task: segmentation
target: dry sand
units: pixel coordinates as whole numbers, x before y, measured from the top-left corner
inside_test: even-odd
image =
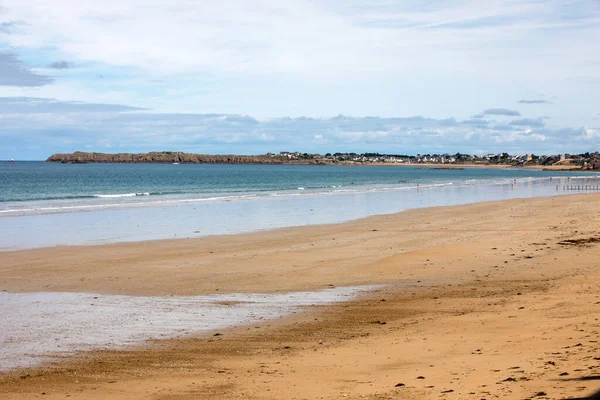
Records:
[[[84,399],[190,399],[194,398],[237,399],[357,399],[494,399],[540,399],[597,398],[600,387],[600,194],[588,194],[415,210],[395,215],[373,217],[344,224],[284,229],[271,232],[185,240],[44,249],[0,253],[0,291],[66,291],[150,295],[184,295],[221,292],[270,292],[320,289],[332,285],[390,284],[386,288],[354,302],[324,307],[267,324],[220,331],[222,335],[153,342],[144,348],[89,353],[51,367],[0,374],[0,397],[4,399],[55,398]]]

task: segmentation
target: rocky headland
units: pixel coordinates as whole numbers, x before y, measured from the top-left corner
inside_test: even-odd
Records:
[[[82,152],[78,151],[70,154],[53,154],[45,161],[49,162],[75,163],[157,163],[166,164],[170,163],[189,164],[323,164],[330,163],[325,160],[311,159],[289,159],[288,157],[277,155],[214,155],[198,154],[179,152],[158,152],[140,153],[136,154],[132,153],[122,153],[114,154]]]

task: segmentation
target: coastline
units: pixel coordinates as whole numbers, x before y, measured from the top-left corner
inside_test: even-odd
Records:
[[[507,164],[479,162],[463,163],[443,163],[383,162],[373,159],[367,161],[358,161],[350,159],[343,159],[327,158],[316,154],[316,158],[306,153],[302,155],[298,152],[275,155],[271,153],[264,155],[236,155],[198,154],[170,151],[142,153],[122,153],[114,154],[77,151],[69,154],[54,154],[47,158],[45,162],[73,164],[104,163],[133,164],[226,164],[285,165],[313,165],[330,166],[334,165],[373,166],[416,166],[470,168],[503,168],[526,169],[537,169],[551,171],[586,171],[585,169],[571,165],[522,165],[518,166]]]
[[[509,169],[523,170],[556,171],[581,172],[588,173],[599,173],[599,170],[587,169],[575,166],[565,165],[521,165],[499,164],[469,163],[403,163],[381,162],[370,162],[338,161],[334,162],[321,160],[295,160],[286,162],[280,161],[271,163],[265,162],[253,162],[231,163],[222,162],[212,163],[203,163],[201,164],[224,165],[269,165],[274,166],[281,165],[286,166],[295,165],[304,166],[308,165],[315,166],[352,166],[395,167],[434,168],[449,169],[474,168]],[[111,164],[132,164],[125,162],[95,162],[91,161],[83,163],[73,162],[75,164],[86,164],[90,163]],[[161,163],[147,162],[146,164],[165,164]],[[55,161],[38,161],[41,162],[57,162]]]
[[[402,185],[384,184],[370,186],[348,185],[343,187],[309,188],[299,187],[295,190],[259,193],[225,194],[206,198],[158,196],[131,196],[115,199],[110,194],[100,201],[86,199],[69,204],[32,205],[21,209],[0,211],[4,227],[0,232],[0,251],[11,251],[28,248],[134,242],[175,238],[182,239],[266,231],[286,227],[342,223],[374,215],[388,215],[412,209],[465,204],[496,200],[563,195],[573,192],[562,190],[572,177],[581,188],[598,186],[598,176],[542,176],[520,172],[513,177],[496,177],[472,183],[456,176],[456,182],[448,181],[428,184],[406,183]],[[115,224],[110,221],[122,221]]]
[[[186,295],[207,293],[284,292],[357,284],[387,284],[392,286],[350,303],[322,307],[268,324],[223,331],[224,335],[159,341],[137,349],[93,352],[50,369],[36,369],[0,377],[0,391],[9,399],[27,398],[42,393],[75,398],[130,398],[150,395],[155,398],[280,398],[294,395],[310,398],[395,398],[452,398],[505,396],[523,398],[544,391],[551,398],[582,397],[600,388],[596,380],[576,380],[600,372],[594,335],[600,327],[597,320],[600,273],[596,268],[597,237],[599,193],[543,198],[520,199],[414,210],[339,224],[290,228],[240,235],[81,247],[63,247],[0,253],[1,288],[10,292],[57,291],[147,295]]]
[[[3,290],[11,292],[83,292],[142,296],[211,294],[216,290],[224,293],[254,292],[267,293],[326,289],[331,282],[336,286],[379,285],[406,279],[427,279],[427,272],[416,270],[405,276],[398,276],[396,271],[385,271],[388,261],[402,259],[418,265],[423,257],[435,249],[443,257],[445,245],[459,239],[461,243],[453,252],[470,253],[470,239],[481,241],[485,237],[495,240],[498,234],[525,235],[533,228],[520,226],[521,216],[506,215],[507,211],[514,212],[516,206],[534,212],[533,207],[548,208],[534,211],[544,215],[548,222],[531,219],[535,226],[552,226],[553,215],[561,206],[594,208],[593,204],[600,203],[600,194],[593,193],[481,202],[463,205],[417,208],[392,214],[376,215],[340,223],[278,228],[265,231],[181,239],[169,239],[82,246],[61,246],[0,252],[0,284]],[[453,277],[454,271],[438,271],[444,277]],[[345,269],[352,269],[352,274],[337,275]],[[462,225],[467,220],[470,227]],[[486,220],[478,220],[485,214]]]

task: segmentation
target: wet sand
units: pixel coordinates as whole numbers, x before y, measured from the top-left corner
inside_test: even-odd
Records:
[[[129,296],[83,293],[55,292],[16,293],[0,292],[0,307],[3,319],[0,329],[0,345],[2,352],[0,363],[0,373],[27,367],[34,367],[72,356],[78,352],[110,349],[115,350],[141,345],[150,340],[190,337],[242,325],[257,324],[301,312],[311,307],[348,301],[381,286],[356,287],[338,287],[312,292],[296,292],[273,294],[217,294],[197,296]]]
[[[289,398],[449,399],[494,398],[589,398],[600,389],[600,268],[597,254],[600,244],[600,194],[549,197],[415,210],[388,216],[379,216],[342,224],[283,229],[255,234],[84,247],[63,247],[0,253],[0,289],[11,292],[61,291],[151,296],[249,292],[264,293],[316,290],[334,286],[381,284],[390,285],[356,301],[321,307],[272,322],[229,329],[192,338],[155,341],[146,346],[123,351],[93,351],[52,366],[0,375],[0,393],[5,399],[44,398],[94,399]]]

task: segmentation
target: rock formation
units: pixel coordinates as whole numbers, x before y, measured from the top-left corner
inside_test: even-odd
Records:
[[[75,163],[152,163],[171,164],[175,163],[186,164],[323,164],[325,160],[307,159],[288,159],[287,157],[275,155],[259,155],[255,156],[241,155],[209,155],[178,152],[155,152],[134,154],[130,153],[125,153],[111,154],[82,152],[78,151],[70,154],[53,154],[45,161],[50,162]]]

